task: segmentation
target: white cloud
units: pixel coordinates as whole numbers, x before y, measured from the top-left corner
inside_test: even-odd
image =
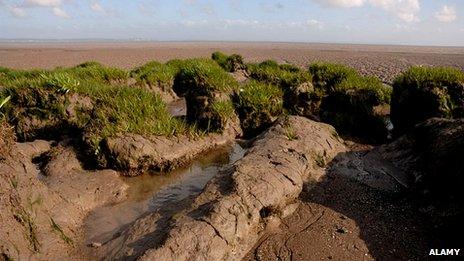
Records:
[[[8,9],[10,13],[14,16],[18,18],[22,18],[27,16],[27,15],[26,11],[22,8],[18,7],[9,7]]]
[[[420,0],[368,0],[374,6],[379,7],[395,15],[402,20],[406,22],[414,22],[419,21],[418,14],[420,10]]]
[[[365,6],[365,4],[369,4],[375,7],[380,8],[394,15],[400,19],[406,22],[411,22],[420,21],[417,15],[420,10],[420,0],[312,0],[315,2],[323,6],[330,7],[348,8]]]
[[[331,7],[343,7],[341,8],[357,7],[362,6],[365,2],[365,0],[312,0],[324,6]]]
[[[438,21],[443,22],[451,22],[456,20],[457,19],[457,15],[454,7],[444,5],[441,10],[440,10],[435,13],[435,17]]]
[[[57,7],[61,5],[61,0],[26,0],[24,5],[37,6],[53,7]]]
[[[182,21],[180,25],[191,28],[212,28],[219,29],[232,28],[261,29],[274,30],[287,29],[310,30],[317,29],[319,30],[323,28],[324,24],[323,22],[314,19],[310,19],[305,21],[297,21],[275,22],[253,20],[235,19],[225,19],[217,21],[205,20],[192,20]]]
[[[63,18],[67,18],[65,19],[71,18],[69,14],[62,8],[62,1],[60,0],[25,0],[21,6],[22,7],[26,8],[31,7],[41,7],[50,8],[53,14],[58,17]],[[16,10],[17,14],[21,15],[21,10]]]
[[[53,9],[53,13],[55,16],[68,19],[71,18],[69,14],[66,11],[59,7],[54,7]]]

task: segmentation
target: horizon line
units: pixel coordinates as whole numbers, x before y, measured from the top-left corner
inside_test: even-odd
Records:
[[[366,45],[389,46],[406,46],[429,47],[456,48],[464,48],[464,45],[444,45],[422,44],[399,43],[377,42],[351,42],[347,41],[333,42],[327,42],[319,41],[315,42],[307,41],[280,41],[258,40],[205,40],[201,39],[183,40],[162,40],[138,38],[126,38],[124,39],[116,38],[43,38],[0,38],[0,43],[77,43],[151,43],[149,42],[158,43],[271,43],[294,44],[312,44],[357,45]]]

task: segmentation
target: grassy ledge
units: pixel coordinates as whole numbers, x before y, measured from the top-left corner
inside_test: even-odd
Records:
[[[237,94],[234,99],[235,106],[241,121],[242,128],[246,136],[254,136],[268,127],[273,123],[277,116],[281,115],[283,112],[283,93],[282,89],[275,85],[256,81],[249,81]]]
[[[395,134],[399,135],[411,128],[416,124],[432,117],[453,118],[459,118],[464,117],[464,72],[455,68],[441,67],[413,67],[399,76],[394,80],[391,110],[392,121],[395,127]]]
[[[54,135],[51,131],[83,136],[86,144],[95,155],[100,153],[99,144],[103,139],[118,134],[130,133],[146,135],[162,135],[167,136],[187,133],[191,133],[195,129],[182,121],[171,117],[167,110],[166,105],[158,95],[139,88],[129,87],[125,83],[129,74],[118,69],[106,67],[93,63],[85,64],[70,68],[58,68],[54,70],[36,70],[28,71],[3,69],[0,78],[0,85],[5,87],[1,92],[1,97],[10,97],[10,101],[3,106],[2,110],[8,120],[15,128],[19,138],[25,140],[40,138],[44,135]]]

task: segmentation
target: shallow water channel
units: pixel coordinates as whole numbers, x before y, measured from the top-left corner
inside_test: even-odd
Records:
[[[105,242],[111,238],[121,228],[147,213],[154,212],[161,208],[178,205],[183,200],[199,194],[210,179],[223,169],[229,166],[244,156],[245,150],[235,142],[233,143],[216,149],[212,152],[204,155],[188,166],[168,173],[155,173],[151,174],[147,173],[136,177],[128,177],[123,179],[129,186],[127,192],[128,196],[126,200],[117,204],[100,207],[96,209],[86,218],[85,227],[86,238],[87,243],[94,242]]]

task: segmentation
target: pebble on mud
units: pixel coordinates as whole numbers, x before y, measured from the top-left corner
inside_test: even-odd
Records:
[[[89,247],[98,248],[102,246],[102,243],[98,242],[93,242],[89,244]]]

